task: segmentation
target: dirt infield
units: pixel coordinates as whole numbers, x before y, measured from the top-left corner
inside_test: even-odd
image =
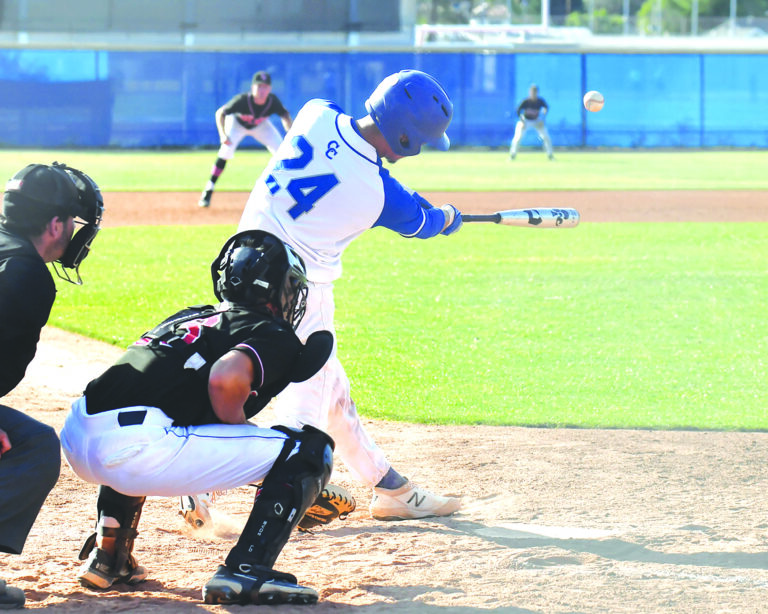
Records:
[[[545,207],[570,207],[579,209],[583,222],[664,222],[687,221],[714,222],[768,222],[768,193],[759,191],[636,191],[632,192],[592,191],[537,191],[533,192],[451,192],[425,192],[421,194],[432,202],[438,204],[450,202],[466,213],[485,213],[514,208]],[[195,206],[199,195],[184,192],[150,193],[112,192],[104,199],[107,207],[104,227],[153,223],[168,224],[237,224],[248,194],[241,192],[228,192],[214,193],[212,206],[206,210]]]
[[[275,612],[457,614],[486,611],[512,613],[765,612],[768,604],[768,434],[557,429],[471,426],[424,426],[367,420],[366,425],[396,466],[420,483],[463,497],[463,509],[451,518],[391,523],[376,521],[367,515],[369,493],[352,481],[340,463],[333,479],[355,493],[360,508],[347,519],[311,534],[298,534],[290,540],[276,566],[321,592],[321,602],[312,608],[278,607]],[[68,612],[188,612],[242,610],[202,605],[199,591],[229,550],[247,516],[252,495],[247,487],[224,494],[216,506],[217,534],[194,534],[181,523],[175,500],[151,498],[145,507],[135,554],[151,573],[148,581],[132,590],[124,587],[97,594],[76,584],[77,552],[95,523],[95,486],[83,483],[63,464],[61,480],[50,495],[21,556],[0,556],[0,577],[26,590],[29,608]],[[574,206],[581,210],[584,221],[768,221],[765,193],[539,193],[453,195],[452,202],[467,212],[531,206]],[[117,348],[48,328],[24,382],[2,401],[60,429],[69,405],[86,383],[121,354]],[[209,211],[196,208],[196,194],[108,194],[105,226],[132,223],[236,223],[246,194],[217,194]],[[270,424],[269,412],[258,421]],[[438,203],[442,195],[429,194]]]

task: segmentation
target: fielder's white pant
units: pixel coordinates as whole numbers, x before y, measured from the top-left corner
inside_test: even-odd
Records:
[[[246,136],[250,136],[262,144],[268,149],[270,153],[274,154],[282,142],[283,137],[274,125],[266,118],[259,124],[253,128],[249,129],[244,127],[236,120],[234,115],[230,114],[225,117],[225,131],[229,138],[229,144],[222,144],[218,152],[218,157],[224,160],[229,160],[233,158],[236,150],[241,142]]]
[[[86,397],[75,401],[62,429],[60,437],[65,458],[75,473],[85,481],[110,487],[128,496],[176,496],[225,490],[263,481],[282,449],[287,436],[281,432],[248,424],[240,425],[216,424],[186,427],[172,426],[172,420],[159,409],[152,407],[131,407],[90,415],[86,411]],[[121,426],[119,416],[135,418],[142,411],[147,412],[141,424]]]
[[[509,153],[512,156],[516,155],[520,141],[525,133],[531,129],[535,129],[542,141],[546,152],[548,156],[552,157],[552,143],[545,123],[542,119],[536,120],[529,120],[519,119],[515,127],[515,131],[511,143]]]
[[[375,486],[389,470],[390,465],[383,452],[369,436],[362,424],[351,396],[349,380],[337,356],[336,335],[334,325],[334,312],[333,283],[318,284],[309,282],[306,313],[296,332],[303,342],[315,330],[328,330],[334,334],[334,345],[332,353],[326,364],[315,376],[304,382],[291,384],[276,397],[273,407],[279,423],[295,428],[310,425],[327,432],[335,441],[335,450],[355,479],[371,487]]]

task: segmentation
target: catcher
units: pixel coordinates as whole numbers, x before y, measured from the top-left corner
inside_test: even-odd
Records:
[[[96,532],[87,539],[79,557],[85,561],[77,578],[83,586],[104,590],[117,583],[135,584],[147,578],[147,571],[134,560],[133,549],[145,496],[177,496],[190,492],[211,492],[261,482],[250,516],[236,545],[201,591],[207,604],[305,604],[317,602],[318,592],[298,583],[295,577],[272,568],[295,526],[325,487],[332,468],[333,440],[316,428],[293,429],[285,427],[262,428],[247,422],[290,382],[307,380],[326,362],[334,342],[329,331],[320,331],[302,343],[293,331],[304,315],[307,290],[305,265],[294,250],[269,233],[249,230],[230,237],[211,266],[214,293],[221,302],[214,306],[195,306],[177,312],[138,339],[115,364],[86,386],[84,395],[74,402],[60,435],[66,460],[80,478],[99,485]]]

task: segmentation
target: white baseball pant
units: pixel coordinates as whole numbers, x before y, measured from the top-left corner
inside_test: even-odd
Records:
[[[283,137],[276,127],[272,124],[269,118],[265,118],[261,123],[250,129],[244,127],[235,118],[234,114],[230,114],[225,117],[225,131],[229,138],[229,144],[222,144],[219,149],[217,156],[224,160],[229,160],[233,158],[236,150],[241,142],[246,136],[250,136],[265,146],[273,155],[282,142]]]
[[[552,146],[551,139],[545,124],[544,120],[540,119],[534,120],[519,119],[516,125],[514,134],[511,143],[509,153],[512,156],[516,155],[520,141],[525,133],[531,129],[535,129],[542,141],[546,152],[548,156],[552,157]]]
[[[304,382],[291,384],[276,397],[273,407],[279,423],[296,428],[307,424],[325,431],[334,439],[336,452],[356,480],[371,487],[375,486],[384,476],[391,466],[383,452],[374,442],[363,426],[350,393],[350,382],[337,356],[334,316],[335,307],[332,282],[320,284],[310,282],[305,315],[296,332],[303,342],[315,330],[330,330],[334,335],[334,346],[331,356],[325,365],[315,376]]]
[[[282,449],[287,436],[281,432],[248,424],[240,425],[218,424],[184,427],[172,426],[172,420],[159,409],[151,407],[129,407],[91,415],[86,412],[86,398],[82,397],[74,402],[61,432],[60,439],[65,458],[75,473],[85,481],[110,487],[128,496],[176,496],[225,490],[263,481]],[[126,424],[135,420],[145,411],[141,424]]]

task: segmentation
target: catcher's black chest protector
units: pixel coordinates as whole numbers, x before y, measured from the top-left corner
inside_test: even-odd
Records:
[[[264,314],[235,307],[196,306],[178,312],[145,334],[129,348],[120,360],[86,388],[86,400],[89,413],[139,405],[157,407],[174,420],[174,424],[183,426],[218,422],[209,400],[208,381],[212,365],[222,356],[233,349],[241,350],[250,357],[254,366],[252,389],[258,392],[259,403],[248,402],[246,416],[250,417],[265,406],[274,394],[273,384],[293,361],[301,346],[293,331],[285,325]]]

